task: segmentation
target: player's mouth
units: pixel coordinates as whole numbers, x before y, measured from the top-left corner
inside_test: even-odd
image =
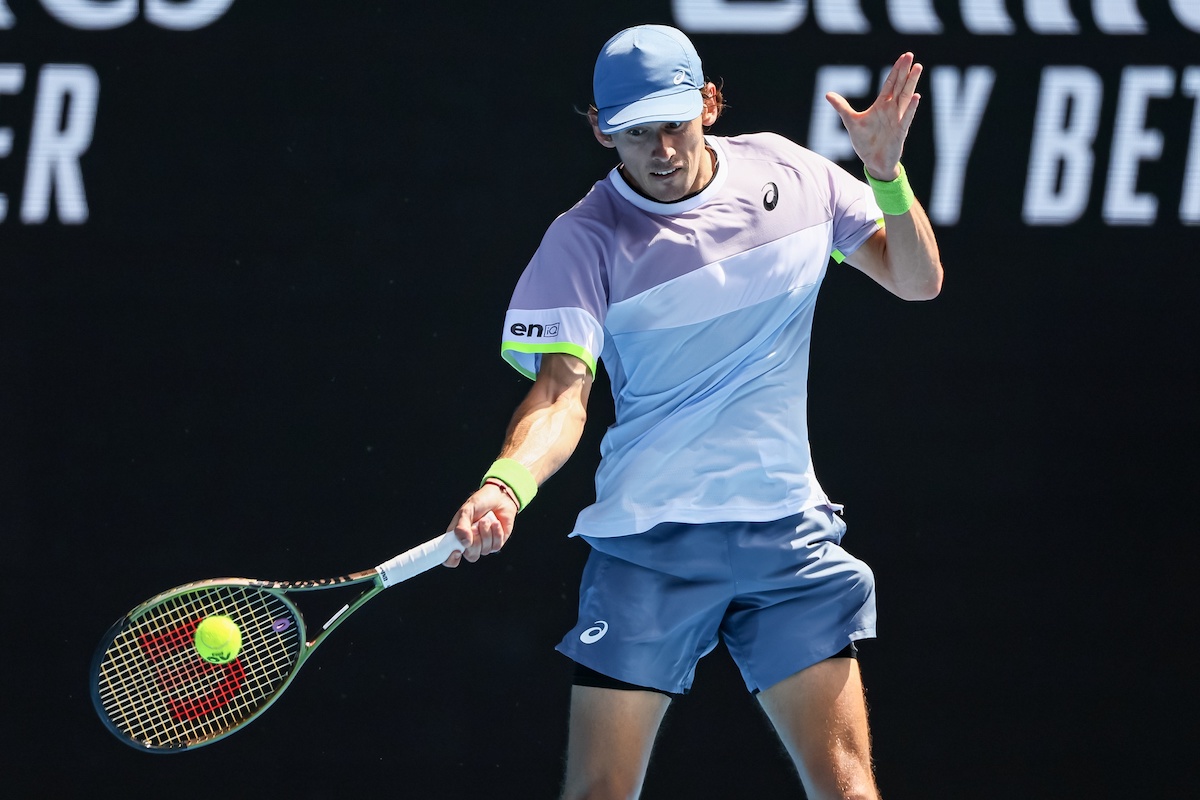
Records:
[[[677,167],[666,170],[653,170],[649,173],[657,178],[665,178],[674,174],[681,169]]]

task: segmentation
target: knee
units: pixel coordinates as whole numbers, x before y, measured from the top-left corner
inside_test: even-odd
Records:
[[[841,788],[841,792],[836,796],[845,800],[879,800],[879,795],[870,766],[867,765],[861,769]]]
[[[810,780],[804,781],[806,794],[810,800],[879,800],[879,793],[869,768],[865,771],[842,772],[835,780],[824,782],[824,785],[817,781]]]

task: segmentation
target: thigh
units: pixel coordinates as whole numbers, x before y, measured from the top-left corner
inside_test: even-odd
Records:
[[[760,693],[759,700],[796,765],[810,800],[822,798],[878,798],[871,761],[869,732],[865,699],[858,662],[851,658],[831,658],[807,668]]]
[[[875,579],[870,568],[839,545],[845,526],[829,508],[816,508],[774,523],[747,526],[737,532],[731,553],[740,589],[722,621],[721,633],[750,691],[761,691],[810,666],[829,658],[853,641],[875,636]]]
[[[667,696],[656,692],[577,686],[572,689],[566,774],[563,795],[564,800],[579,798],[634,798],[638,796],[645,776],[654,740],[670,700]]]

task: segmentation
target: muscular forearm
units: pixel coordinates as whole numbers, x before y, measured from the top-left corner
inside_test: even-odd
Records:
[[[451,555],[446,562],[446,566],[456,567],[461,560],[476,561],[480,556],[499,551],[512,532],[516,514],[533,496],[537,487],[521,487],[528,481],[510,471],[526,469],[537,485],[541,485],[564,464],[580,441],[586,417],[586,408],[592,377],[588,367],[576,357],[559,354],[544,355],[537,380],[512,417],[500,455],[500,459],[512,459],[522,466],[506,463],[506,470],[495,471],[502,462],[498,460],[488,474],[500,480],[489,479],[461,505],[450,523],[466,550]]]
[[[556,472],[569,458],[580,441],[586,420],[586,407],[591,384],[591,375],[582,361],[571,356],[546,355],[538,379],[512,417],[500,456],[518,461],[526,467],[539,485]]]
[[[581,438],[586,416],[582,405],[565,396],[551,400],[531,393],[517,409],[510,424],[500,456],[518,461],[526,467],[539,485],[549,478],[568,460]]]
[[[927,300],[937,296],[941,289],[943,273],[937,243],[929,220],[919,202],[914,200],[910,208],[902,214],[886,215],[884,230],[878,232],[847,258],[846,262],[861,270],[890,292],[905,300]]]
[[[883,257],[886,273],[890,283],[888,289],[904,300],[927,300],[936,297],[941,289],[943,274],[937,242],[930,222],[920,202],[915,202],[906,214],[885,217],[886,234]]]

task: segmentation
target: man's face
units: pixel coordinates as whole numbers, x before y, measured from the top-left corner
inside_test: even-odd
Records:
[[[717,114],[711,103],[706,101],[704,113],[689,122],[657,122],[631,127],[609,135],[601,134],[593,119],[593,131],[601,144],[617,150],[623,164],[622,172],[626,180],[644,195],[660,202],[673,202],[700,191],[711,180],[714,170],[713,160],[704,143],[704,127],[715,121]]]
[[[652,123],[623,130],[611,135],[614,145],[623,163],[623,176],[641,193],[659,202],[673,202],[700,191],[713,176],[712,159],[704,145],[702,121],[698,118],[687,122]]]

